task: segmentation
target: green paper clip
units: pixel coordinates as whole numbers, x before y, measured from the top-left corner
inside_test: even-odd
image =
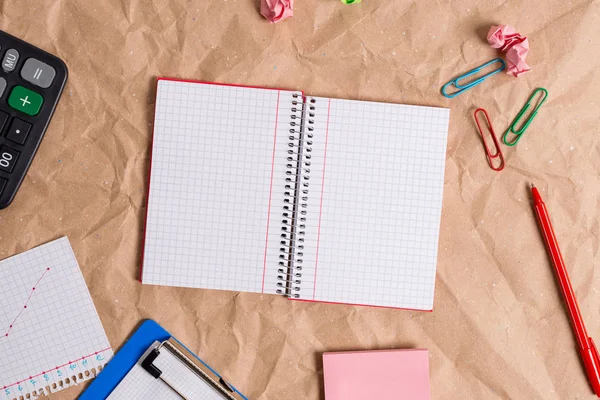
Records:
[[[361,3],[362,0],[342,0],[340,1],[344,4],[354,4]]]
[[[503,142],[508,146],[513,146],[517,144],[524,133],[533,120],[537,113],[539,109],[546,99],[548,95],[547,89],[543,88],[538,88],[533,91],[527,102],[519,112],[503,136]],[[531,115],[525,123],[524,123],[520,129],[516,130],[515,131],[515,127],[519,121],[523,116],[528,109],[534,98],[538,92],[543,92],[543,96],[533,111]],[[508,142],[507,139],[509,133],[513,133],[515,137],[512,141]]]

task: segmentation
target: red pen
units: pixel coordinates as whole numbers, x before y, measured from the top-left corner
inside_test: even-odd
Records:
[[[570,282],[564,262],[550,220],[547,209],[537,189],[532,183],[532,193],[535,211],[546,246],[557,276],[558,281],[566,304],[568,309],[572,327],[578,343],[579,349],[589,381],[596,395],[600,398],[600,358],[596,347],[593,340],[588,335],[582,319],[576,298]]]

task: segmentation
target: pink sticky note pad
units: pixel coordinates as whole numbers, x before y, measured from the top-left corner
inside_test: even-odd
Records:
[[[391,350],[323,353],[325,392],[325,400],[363,400],[367,399],[388,400],[430,400],[429,363],[427,349],[411,349],[409,350]]]

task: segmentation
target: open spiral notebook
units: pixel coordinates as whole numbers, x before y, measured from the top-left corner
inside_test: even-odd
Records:
[[[245,87],[167,79],[158,80],[144,254],[141,281],[148,284],[231,290],[286,295],[291,299],[432,310],[443,187],[449,109],[312,97],[297,91]]]

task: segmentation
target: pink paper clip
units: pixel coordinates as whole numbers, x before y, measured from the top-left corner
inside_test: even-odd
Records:
[[[485,109],[481,108],[477,108],[474,113],[474,118],[478,128],[479,134],[482,140],[485,150],[488,163],[491,168],[496,171],[501,171],[504,167],[505,164],[498,140],[492,126],[491,121],[488,114]],[[477,116],[477,112],[483,112],[487,123],[492,140],[495,146],[495,152],[493,155],[487,144],[483,130]],[[496,159],[500,159],[500,164],[496,167],[494,166],[494,162]]]

